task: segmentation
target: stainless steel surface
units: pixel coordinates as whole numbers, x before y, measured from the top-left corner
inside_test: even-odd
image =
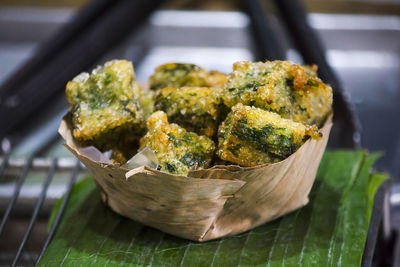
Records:
[[[385,156],[378,162],[377,169],[390,172],[394,178],[400,178],[400,127],[398,116],[400,112],[400,35],[400,18],[395,16],[367,16],[355,15],[311,14],[309,18],[311,24],[319,33],[327,49],[328,59],[340,76],[357,109],[363,126],[362,141],[364,147],[373,151],[379,150],[385,152]],[[135,67],[138,80],[145,82],[156,66],[163,63],[173,61],[192,62],[208,68],[229,72],[234,61],[253,59],[253,42],[248,30],[249,19],[241,12],[160,11],[154,13],[138,35],[130,37],[103,58],[99,59],[99,65],[110,58],[122,58],[133,59],[139,56],[144,56],[140,64]],[[33,166],[21,191],[21,198],[17,203],[13,219],[6,229],[8,237],[18,240],[31,213],[52,157],[59,157],[57,174],[49,189],[39,224],[33,231],[32,244],[28,244],[27,249],[22,259],[29,263],[29,253],[36,253],[34,243],[39,244],[42,240],[48,215],[55,201],[65,190],[69,172],[74,165],[74,158],[63,146],[60,138],[42,150],[41,149],[56,133],[59,122],[67,107],[64,96],[60,94],[60,99],[49,105],[47,114],[32,122],[27,122],[27,128],[10,137],[12,146],[17,140],[20,145],[13,148],[6,174],[0,182],[0,212],[4,212],[6,206],[15,186],[15,181],[29,154],[40,149],[39,158],[33,159]],[[47,9],[1,8],[0,13],[0,83],[28,58],[35,50],[39,42],[49,36],[74,15],[74,9]],[[297,54],[278,19],[273,24],[279,28],[280,37],[289,59],[301,63],[301,57]],[[400,228],[398,223],[400,203],[400,184],[393,187],[390,199],[393,211],[392,225]],[[0,263],[7,262],[4,257],[13,257],[11,248],[5,248],[0,245]],[[9,144],[3,140],[3,146]]]

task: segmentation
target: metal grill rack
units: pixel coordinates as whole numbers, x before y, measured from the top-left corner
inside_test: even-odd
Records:
[[[72,189],[78,179],[87,173],[85,168],[76,160],[60,158],[43,159],[38,156],[49,144],[57,140],[57,134],[53,126],[45,142],[38,142],[28,158],[16,159],[10,156],[18,143],[18,138],[13,138],[12,134],[24,128],[33,129],[36,122],[24,123],[32,114],[49,114],[49,109],[43,107],[45,103],[51,101],[63,93],[65,84],[75,75],[92,67],[99,58],[107,58],[109,51],[124,42],[124,37],[132,33],[140,35],[141,25],[155,8],[160,5],[161,1],[100,0],[91,2],[76,15],[73,20],[39,48],[34,56],[0,88],[0,125],[5,126],[0,129],[0,136],[3,140],[3,152],[0,165],[0,182],[10,179],[15,182],[7,203],[2,209],[0,228],[0,249],[8,247],[10,242],[15,246],[0,257],[0,265],[34,265],[46,249],[52,238],[62,217]],[[330,147],[360,148],[360,127],[352,106],[347,99],[340,82],[326,60],[324,49],[313,29],[309,26],[304,9],[297,0],[278,1],[274,2],[281,15],[281,19],[305,63],[320,65],[319,75],[334,87],[334,108],[338,111],[335,117],[335,129]],[[243,1],[243,9],[250,19],[250,29],[254,40],[256,60],[273,59],[285,59],[285,54],[279,41],[277,30],[274,26],[272,17],[276,17],[261,0]],[[23,201],[22,191],[29,179],[29,173],[41,171],[43,180],[39,187],[39,191],[34,201],[28,197],[24,204],[29,206],[29,222],[22,227],[15,227],[13,232],[14,221],[27,212],[18,210],[18,203]],[[65,185],[60,192],[65,193],[50,230],[45,230],[51,209],[55,204],[57,198],[48,196],[59,172],[67,176]],[[136,66],[140,64],[148,50],[143,46],[129,55]],[[376,230],[370,232],[367,247],[374,249],[379,228],[374,224]],[[32,234],[39,223],[43,229],[38,243],[32,244]],[[373,253],[369,252],[363,260],[366,267],[371,264]],[[375,208],[374,213],[379,222],[382,215],[379,208]],[[56,112],[62,115],[67,107],[63,103]],[[381,190],[380,197],[387,195],[388,185]],[[8,149],[7,142],[11,142],[13,149]],[[377,205],[383,205],[382,199]],[[20,238],[15,237],[17,231]]]
[[[7,173],[19,173],[11,196],[2,216],[0,226],[0,240],[2,243],[0,247],[3,252],[0,262],[1,266],[10,264],[14,266],[22,264],[23,266],[34,265],[43,253],[49,244],[54,234],[61,219],[70,195],[73,186],[76,182],[78,178],[87,173],[78,160],[66,160],[54,158],[45,160],[36,158],[32,156],[25,160],[11,160],[8,153],[1,158],[0,173],[0,177],[3,179],[7,177]],[[60,204],[60,208],[55,215],[54,222],[48,232],[39,230],[43,237],[30,246],[30,252],[24,253],[29,242],[35,225],[45,217],[44,223],[48,220],[49,211],[55,203],[56,199],[48,194],[49,188],[54,181],[55,173],[65,172],[68,176],[68,182],[62,186],[61,191],[64,195]],[[26,191],[23,197],[21,192],[29,173],[33,171],[44,173],[43,180],[40,186],[40,191],[33,200]],[[25,216],[24,210],[32,211],[29,222],[24,229],[13,229],[13,223],[18,222],[18,216]],[[20,206],[29,206],[16,209],[17,201],[28,201],[32,203],[20,203]],[[46,201],[49,207],[43,207]],[[17,240],[17,235],[23,237]],[[14,256],[9,254],[14,252]],[[13,220],[12,216],[16,217]]]

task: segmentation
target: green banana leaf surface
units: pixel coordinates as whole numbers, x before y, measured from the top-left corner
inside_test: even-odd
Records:
[[[387,177],[383,174],[374,174],[369,171],[380,154],[370,154],[362,151],[327,151],[321,161],[316,180],[311,191],[309,204],[302,208],[278,219],[236,236],[200,243],[177,238],[118,215],[103,204],[98,191],[91,177],[85,178],[74,187],[63,218],[53,239],[37,266],[272,266],[360,266],[372,210],[374,196],[378,188]]]

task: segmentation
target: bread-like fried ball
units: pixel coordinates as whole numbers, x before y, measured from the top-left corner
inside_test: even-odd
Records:
[[[217,71],[207,71],[200,67],[194,64],[174,63],[168,63],[157,67],[154,74],[149,78],[150,89],[155,90],[164,88],[168,87],[172,87],[179,88],[185,86],[212,87],[222,87],[226,80],[226,75]]]
[[[157,111],[151,115],[147,121],[147,125],[148,131],[144,137],[140,139],[140,151],[146,147],[150,148],[157,156],[160,170],[171,174],[186,175],[190,170],[208,168],[210,165],[213,154],[215,150],[215,145],[212,140],[205,136],[200,136],[195,133],[188,132],[183,128],[176,124],[168,122],[167,115],[162,111]]]
[[[214,90],[207,87],[190,87],[174,88],[168,87],[163,89],[158,90],[155,97],[155,109],[164,111],[168,115],[169,121],[176,123],[185,128],[186,130],[211,137],[216,133],[220,119],[221,103],[221,96]]]
[[[303,66],[294,64],[288,61],[244,62],[236,62],[233,67],[233,72],[228,75],[228,81],[225,85],[223,92],[223,103],[229,107],[232,107],[238,103],[246,105],[253,106],[274,112],[285,118],[310,125],[315,124],[321,127],[327,116],[331,111],[332,101],[332,88],[321,81],[316,74],[316,67]]]
[[[80,145],[92,145],[103,151],[118,147],[123,147],[138,140],[144,130],[145,124],[145,118],[139,102],[141,92],[135,80],[134,72],[132,64],[125,60],[116,60],[105,63],[104,67],[98,67],[90,73],[82,73],[69,82],[66,87],[66,93],[67,99],[71,107],[73,130],[73,136]]]
[[[280,161],[286,158],[296,151],[310,136],[314,138],[320,138],[320,134],[316,126],[308,126],[285,119],[275,113],[257,108],[243,105],[240,103],[234,106],[224,122],[220,125],[218,136],[218,147],[217,154],[221,159],[244,166],[254,166],[266,163],[272,163]]]

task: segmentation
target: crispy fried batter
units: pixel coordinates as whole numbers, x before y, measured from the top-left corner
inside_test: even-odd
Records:
[[[146,119],[154,112],[154,91],[146,90],[148,91],[142,91],[142,93],[140,99],[140,103],[143,110],[144,115]]]
[[[213,87],[220,87],[222,88],[227,81],[227,75],[218,71],[212,70],[210,71],[208,71],[208,76],[206,79],[206,86]]]
[[[233,107],[231,113],[229,113],[225,121],[220,125],[218,136],[218,149],[217,153],[220,158],[243,166],[254,166],[266,163],[272,163],[277,162],[286,158],[296,151],[304,142],[309,137],[319,138],[320,134],[316,126],[306,126],[300,123],[296,123],[291,120],[281,118],[278,114],[253,107],[243,105],[240,103]]]
[[[105,63],[104,67],[99,67],[90,74],[86,73],[80,74],[67,84],[66,89],[67,99],[71,106],[73,129],[73,136],[80,145],[92,145],[103,151],[113,148],[122,147],[135,142],[144,129],[144,116],[138,100],[140,98],[141,92],[135,80],[133,67],[131,63],[125,60],[116,60]]]
[[[110,159],[113,164],[122,165],[124,164],[135,155],[138,151],[139,144],[139,140],[136,140],[136,142],[129,144],[124,145],[126,146],[121,146],[113,149],[111,154]]]
[[[310,125],[315,124],[320,127],[331,110],[332,102],[332,88],[321,81],[316,75],[316,66],[311,67],[292,64],[288,61],[268,61],[264,62],[238,62],[234,64],[234,71],[228,75],[228,81],[225,85],[223,92],[223,100],[225,105],[231,107],[239,103],[257,107],[277,113],[284,118],[290,119]]]
[[[220,118],[221,104],[221,99],[219,94],[215,90],[205,87],[190,87],[174,88],[168,87],[157,91],[155,98],[155,109],[166,112],[170,121],[178,124],[185,128],[186,130],[210,137],[214,136],[217,130]]]
[[[147,147],[154,151],[159,161],[160,170],[166,172],[174,174],[185,175],[192,169],[201,169],[209,167],[215,148],[214,142],[206,136],[200,136],[194,133],[185,131],[185,129],[174,123],[170,124],[168,122],[167,115],[162,111],[157,111],[150,116],[147,122],[148,131],[144,137],[140,140],[140,151],[146,147]]]
[[[173,63],[168,63],[157,67],[154,74],[149,78],[150,89],[155,90],[164,88],[168,87],[172,87],[179,88],[185,86],[214,87],[222,87],[226,80],[226,75],[217,71],[207,71],[198,66],[193,64]]]
[[[112,163],[118,165],[122,165],[126,163],[129,160],[130,156],[125,153],[127,152],[117,149],[112,150],[112,151],[110,159]],[[132,154],[131,158],[133,156]]]
[[[320,137],[318,130],[331,110],[332,102],[332,89],[316,76],[316,66],[304,66],[292,64],[288,61],[240,62],[234,64],[234,71],[227,76],[217,71],[207,71],[193,64],[172,63],[159,66],[150,79],[150,88],[157,91],[142,92],[135,79],[132,63],[124,60],[115,60],[95,69],[91,74],[82,73],[68,83],[66,89],[67,99],[70,104],[74,137],[81,146],[93,145],[102,151],[112,149],[111,161],[115,164],[122,165],[136,153],[140,136],[140,150],[147,147],[154,151],[159,161],[160,170],[174,174],[185,175],[192,169],[209,168],[214,157],[215,162],[226,161],[244,166],[253,166],[281,161],[296,151],[309,137],[316,138]],[[211,138],[216,138],[216,133],[219,123],[226,117],[225,121],[218,128],[218,151],[214,155],[215,145]],[[148,131],[144,137],[146,117]]]

